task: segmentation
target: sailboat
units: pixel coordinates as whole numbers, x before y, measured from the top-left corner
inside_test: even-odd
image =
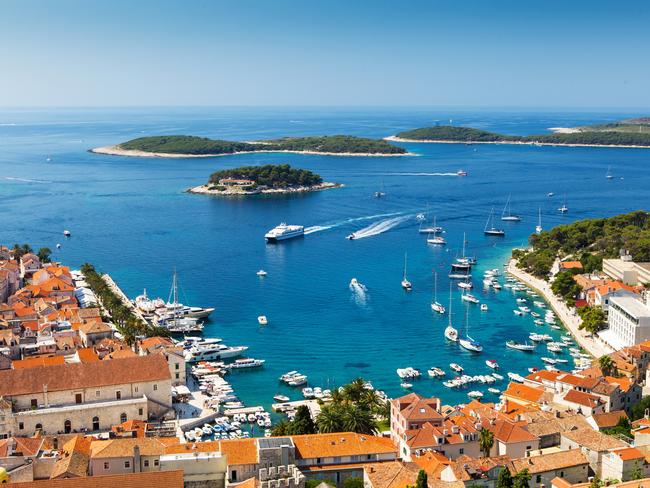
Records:
[[[484,234],[490,236],[505,236],[505,231],[501,229],[496,228],[494,225],[494,207],[492,207],[491,212],[486,223],[484,230]]]
[[[427,239],[427,244],[438,245],[446,245],[446,241],[444,237],[438,235],[438,231],[433,231],[431,237],[430,235]]]
[[[167,303],[164,305],[165,313],[159,314],[156,321],[157,325],[165,327],[171,333],[176,333],[199,332],[203,330],[203,323],[199,321],[199,318],[207,317],[214,309],[211,308],[205,309],[198,307],[188,307],[178,302],[178,284],[176,271],[174,268],[172,285]]]
[[[608,169],[606,174],[606,178],[611,180],[611,179],[615,178],[614,177],[611,172],[611,166],[608,166]]]
[[[454,342],[458,341],[458,332],[452,325],[451,317],[452,315],[451,311],[452,309],[452,288],[450,282],[449,302],[448,325],[445,330],[444,333],[445,338],[449,340]]]
[[[376,191],[374,194],[374,197],[377,198],[381,198],[385,196],[386,196],[386,194],[384,188],[384,184],[382,180],[381,184],[381,188],[380,191]]]
[[[443,232],[443,228],[439,226],[437,226],[436,221],[436,216],[434,216],[433,219],[433,224],[431,225],[426,225],[425,220],[422,221],[419,228],[419,233],[422,234],[439,233]]]
[[[510,205],[511,195],[509,195],[505,206],[504,207],[501,218],[502,221],[521,221],[521,217],[517,215],[512,215]]]
[[[434,297],[432,302],[431,305],[432,310],[441,314],[445,314],[445,307],[440,304],[437,300],[437,272],[434,272]]]
[[[538,224],[535,229],[536,233],[539,234],[542,232],[541,217],[541,208],[540,206],[538,213],[539,214],[538,219]]]
[[[475,258],[468,258],[465,256],[466,238],[466,232],[463,235],[462,255],[460,258],[456,258],[455,262],[451,263],[452,272],[459,271],[464,271],[468,274],[471,269],[471,265],[475,263]]]
[[[404,264],[403,279],[401,283],[402,288],[403,288],[407,291],[411,291],[412,287],[412,286],[411,282],[407,279],[406,271],[407,267],[407,255],[405,252],[404,260]]]
[[[565,194],[564,202],[560,208],[558,208],[558,211],[562,213],[564,213],[568,212],[568,208],[566,205],[566,196]]]
[[[469,306],[466,306],[466,326],[465,337],[459,338],[459,344],[465,349],[474,352],[482,352],[483,348],[481,344],[473,339],[468,335],[469,323]]]

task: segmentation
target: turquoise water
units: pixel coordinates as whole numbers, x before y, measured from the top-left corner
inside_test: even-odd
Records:
[[[89,154],[86,149],[143,135],[182,133],[247,140],[287,135],[346,134],[381,137],[409,128],[448,122],[508,133],[535,133],[553,127],[609,121],[640,114],[617,113],[508,113],[381,109],[151,109],[109,110],[0,111],[0,243],[30,242],[34,247],[64,245],[54,256],[75,268],[87,260],[110,274],[131,297],[147,288],[149,294],[167,296],[174,266],[178,271],[184,302],[217,307],[205,335],[222,337],[227,344],[250,346],[250,356],[268,360],[263,370],[231,374],[236,393],[248,404],[270,404],[279,391],[298,399],[301,392],[279,387],[277,377],[292,368],[308,374],[312,386],[334,386],[361,375],[392,396],[402,392],[395,368],[411,366],[425,370],[434,364],[448,369],[449,362],[460,362],[469,374],[486,374],[485,359],[497,359],[504,370],[525,373],[528,366],[541,366],[546,347],[531,355],[504,349],[506,339],[524,340],[532,330],[560,335],[548,327],[534,327],[531,317],[514,317],[515,297],[509,290],[483,292],[481,282],[484,269],[500,267],[513,246],[523,245],[534,228],[540,206],[544,228],[589,217],[606,216],[649,207],[650,150],[478,145],[404,145],[418,156],[382,158],[351,158],[282,154],[257,154],[204,159],[139,159]],[[184,189],[204,182],[213,170],[241,165],[285,162],[318,172],[327,180],[346,184],[342,189],[305,195],[226,200],[183,193]],[[467,232],[468,252],[480,258],[475,274],[475,294],[491,308],[482,314],[476,305],[470,307],[470,334],[484,345],[483,354],[472,354],[444,341],[443,334],[448,317],[432,314],[433,269],[439,271],[439,300],[447,306],[449,264],[460,251],[463,232]],[[504,223],[506,239],[484,237],[482,231],[492,205],[499,216],[508,194],[512,194],[512,209],[523,217],[522,223]],[[266,245],[262,235],[281,221],[328,228],[280,245]],[[432,248],[417,231],[416,214],[428,208],[446,230],[447,248]],[[465,401],[467,390],[449,390],[426,376],[414,382],[415,392],[440,395],[445,402]],[[351,232],[399,216],[398,225],[378,235],[350,242],[344,238]],[[369,288],[366,302],[354,298],[347,285],[354,276]],[[454,286],[454,324],[464,330],[464,307]],[[410,294],[400,288],[404,253],[409,257],[408,273],[414,288]],[[466,178],[430,174],[455,172],[461,167],[470,173]],[[387,196],[381,200],[371,197],[383,182]],[[556,212],[566,194],[569,214]],[[270,324],[260,328],[255,317],[266,314]],[[609,165],[619,180],[608,181],[604,176]],[[254,274],[261,267],[269,272],[263,280]],[[71,229],[73,237],[64,241],[62,229]]]

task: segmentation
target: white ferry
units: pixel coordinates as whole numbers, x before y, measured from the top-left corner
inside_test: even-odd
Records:
[[[302,236],[304,235],[304,227],[299,225],[289,225],[285,223],[281,223],[281,224],[267,232],[265,235],[266,242],[276,242]]]

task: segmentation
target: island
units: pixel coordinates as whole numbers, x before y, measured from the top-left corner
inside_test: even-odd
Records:
[[[200,194],[234,196],[265,194],[302,193],[337,188],[343,186],[336,183],[323,182],[321,176],[308,170],[292,168],[289,164],[276,165],[248,166],[218,171],[210,175],[208,183],[188,189],[187,192]]]
[[[569,146],[650,148],[650,117],[636,118],[613,123],[570,128],[557,127],[549,129],[554,133],[523,136],[501,134],[468,127],[442,125],[415,129],[401,132],[393,136],[385,138],[387,141],[406,142],[443,143],[458,143],[473,144],[478,143],[501,144],[520,144]]]
[[[291,137],[261,141],[244,142],[221,140],[185,135],[172,135],[168,136],[152,136],[138,138],[112,146],[94,148],[89,152],[125,156],[175,158],[206,157],[250,153],[264,153],[277,152],[345,156],[401,156],[410,154],[403,148],[382,140],[342,135],[325,136]]]

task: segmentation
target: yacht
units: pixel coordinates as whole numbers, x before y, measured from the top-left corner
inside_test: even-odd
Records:
[[[229,347],[220,343],[205,343],[202,341],[196,343],[188,350],[184,352],[185,362],[211,361],[232,358],[239,356],[249,348],[246,346],[239,346]]]
[[[267,276],[268,273],[265,270],[261,269],[260,270],[256,272],[256,275],[260,277],[264,277]]]
[[[562,205],[558,210],[560,213],[564,213],[568,212],[568,208],[566,204],[566,196]]]
[[[459,342],[460,346],[467,350],[474,352],[482,352],[483,348],[480,343],[469,336],[469,307],[466,307],[466,326],[465,337],[459,338]]]
[[[412,284],[407,278],[406,269],[407,271],[407,254],[405,253],[404,259],[404,263],[403,278],[401,282],[401,285],[403,289],[407,291],[411,291],[412,289]]]
[[[506,346],[511,349],[513,349],[521,351],[529,352],[533,351],[535,347],[533,344],[523,343],[518,343],[513,340],[510,340],[506,342]]]
[[[434,296],[431,305],[432,310],[441,314],[445,314],[445,307],[437,301],[437,274],[438,273],[434,272]]]
[[[492,208],[484,229],[484,234],[490,236],[497,236],[501,237],[505,236],[505,231],[501,229],[496,228],[494,225],[494,208]]]
[[[496,360],[486,360],[486,365],[492,369],[498,369],[499,366]]]
[[[231,365],[230,363],[227,367],[230,369],[241,369],[258,367],[263,366],[266,360],[260,359],[248,358],[236,359]]]
[[[521,217],[517,215],[513,215],[511,212],[510,205],[511,195],[509,195],[505,206],[502,213],[501,220],[504,221],[517,221],[515,222],[521,221]]]
[[[480,300],[473,295],[469,293],[465,292],[461,295],[461,299],[468,302],[478,304]]]
[[[444,237],[438,235],[438,232],[434,231],[431,236],[427,238],[427,242],[428,244],[437,245],[446,245],[446,241]]]
[[[433,219],[433,224],[431,225],[426,225],[424,219],[423,221],[420,225],[419,229],[419,233],[422,234],[441,233],[443,232],[443,228],[439,226],[437,226],[436,221],[436,216],[434,216]]]
[[[614,179],[614,177],[611,171],[611,166],[608,166],[608,169],[606,174],[606,178],[610,180],[613,179]]]
[[[381,185],[381,187],[379,191],[374,192],[374,197],[377,198],[382,198],[386,196],[386,191],[385,193],[384,184],[382,180]]]
[[[143,294],[136,297],[134,303],[139,310],[145,313],[149,314],[154,313],[156,309],[163,308],[165,305],[164,301],[160,298],[156,299],[152,299],[148,297],[146,289],[144,289]]]
[[[459,273],[453,272],[448,275],[448,277],[451,279],[467,279],[467,280],[471,279],[472,275],[467,273]]]
[[[535,226],[535,231],[538,235],[539,234],[542,232],[541,217],[541,206],[538,211],[538,223],[536,227]]]
[[[258,316],[257,320],[260,325],[266,325],[268,324],[268,320],[266,316],[264,315],[260,315],[262,316]]]
[[[178,334],[183,334],[191,332],[202,332],[204,328],[203,323],[198,320],[200,319],[185,317],[187,318],[177,318],[173,319],[157,320],[156,324],[161,327],[166,328],[169,333]]]
[[[267,232],[264,236],[267,242],[276,242],[293,238],[300,237],[304,235],[304,227],[299,225],[289,225],[285,223],[281,223],[281,224]]]
[[[457,285],[459,288],[466,289],[471,289],[473,288],[473,284],[469,281],[460,281],[462,282],[458,282]]]
[[[468,174],[465,170],[461,169],[459,169],[456,173],[457,177],[458,176],[464,177],[469,175]]]
[[[453,342],[458,341],[458,332],[452,325],[451,318],[452,312],[451,314],[452,306],[452,289],[450,283],[449,300],[449,311],[448,315],[449,319],[447,327],[445,329],[444,334],[445,338]]]

